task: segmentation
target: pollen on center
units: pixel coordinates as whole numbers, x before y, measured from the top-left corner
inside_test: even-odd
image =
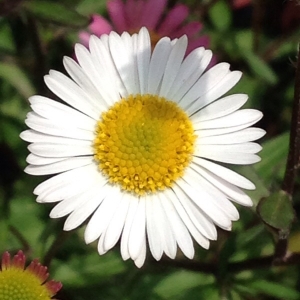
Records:
[[[106,175],[111,183],[119,184],[123,189],[138,195],[155,192],[171,186],[178,178],[182,176],[185,169],[190,163],[194,147],[195,136],[192,124],[185,112],[175,103],[159,96],[147,94],[143,95],[131,95],[127,98],[123,98],[115,104],[107,111],[102,114],[100,119],[97,124],[94,142],[94,157],[104,175]]]

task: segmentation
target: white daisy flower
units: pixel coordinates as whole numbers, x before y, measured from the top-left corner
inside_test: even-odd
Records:
[[[91,36],[88,50],[79,43],[74,47],[78,63],[68,57],[64,57],[64,66],[71,78],[52,70],[45,77],[46,86],[66,104],[41,96],[34,96],[29,99],[33,110],[27,114],[26,124],[30,129],[21,134],[21,138],[30,143],[26,172],[33,175],[58,174],[38,185],[34,191],[40,203],[59,202],[51,211],[50,217],[57,218],[67,216],[63,230],[73,230],[89,218],[85,233],[86,244],[98,240],[98,250],[100,254],[107,253],[120,239],[121,253],[123,260],[131,258],[139,268],[145,262],[147,243],[154,258],[158,261],[164,253],[171,258],[175,258],[178,246],[186,257],[192,259],[194,255],[193,239],[204,248],[208,248],[210,241],[217,238],[216,225],[230,231],[232,221],[239,219],[239,213],[231,201],[250,207],[252,202],[242,189],[255,189],[252,182],[231,170],[214,162],[245,165],[255,163],[261,159],[255,154],[261,150],[261,146],[253,142],[265,134],[264,129],[248,128],[262,118],[262,112],[252,109],[240,109],[247,100],[247,95],[237,94],[219,98],[232,88],[241,78],[241,71],[229,71],[229,63],[220,63],[205,72],[213,53],[201,47],[195,50],[186,57],[187,36],[172,41],[166,37],[159,40],[152,53],[149,32],[144,27],[139,33],[131,36],[125,32],[120,36],[115,32],[99,37]]]

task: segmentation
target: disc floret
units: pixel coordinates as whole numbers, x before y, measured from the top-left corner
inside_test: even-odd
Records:
[[[0,299],[5,300],[49,300],[62,288],[62,284],[53,280],[46,282],[49,275],[45,266],[41,265],[37,259],[33,260],[27,268],[25,268],[26,259],[24,253],[20,250],[11,260],[9,252],[5,252],[2,257],[0,276]]]
[[[175,180],[183,175],[184,170],[190,162],[194,147],[195,136],[191,122],[186,114],[177,104],[162,97],[154,95],[147,94],[145,95],[131,95],[127,98],[123,98],[101,115],[101,118],[97,125],[94,143],[95,160],[97,161],[102,172],[108,177],[110,182],[120,184],[123,189],[141,195],[170,187]]]

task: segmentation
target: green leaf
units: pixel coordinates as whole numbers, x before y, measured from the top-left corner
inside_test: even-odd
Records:
[[[265,62],[251,50],[253,46],[253,32],[250,30],[243,30],[245,31],[240,31],[236,33],[235,38],[235,42],[237,47],[240,54],[244,59],[253,73],[266,82],[270,84],[275,84],[278,80],[276,73],[272,70],[266,62]]]
[[[243,300],[242,296],[235,291],[233,290],[231,290],[229,295],[229,299],[232,300]]]
[[[174,299],[175,296],[180,295],[186,291],[192,288],[197,287],[200,285],[205,285],[210,284],[214,281],[213,276],[205,275],[194,272],[189,271],[185,271],[181,270],[183,271],[178,271],[171,274],[163,280],[159,282],[159,284],[154,288],[154,292],[158,295],[165,299]]]
[[[265,280],[258,280],[260,281],[250,282],[246,285],[254,290],[258,291],[258,292],[272,296],[278,299],[282,299],[295,300],[300,299],[300,293],[294,289],[278,283],[272,282]]]
[[[24,142],[20,139],[19,135],[22,130],[24,127],[24,123],[11,116],[7,115],[2,115],[0,112],[0,136],[1,140],[5,142],[13,149],[17,149],[20,147],[25,147],[25,146]],[[17,157],[14,157],[20,161],[20,159],[22,164],[24,167],[24,157],[15,156]]]
[[[235,39],[235,43],[238,48],[247,51],[249,51],[249,49],[252,49],[253,45],[253,31],[250,29],[246,29],[248,30],[241,30],[236,32],[234,37]]]
[[[35,93],[35,89],[31,83],[28,79],[27,75],[16,65],[12,63],[0,62],[0,77],[7,81],[8,82],[17,89],[20,94],[25,98],[27,98]]]
[[[57,277],[67,286],[76,286],[76,288],[85,286],[88,284],[99,284],[106,281],[111,277],[118,274],[123,273],[126,269],[125,264],[122,260],[119,255],[113,252],[108,253],[105,257],[100,257],[96,251],[89,254],[79,255],[75,255],[71,256],[67,263],[56,262],[55,271]]]
[[[5,249],[5,245],[9,244],[8,243],[7,241],[9,236],[8,232],[8,228],[9,229],[7,220],[1,216],[0,223],[0,253],[2,253],[8,249]],[[1,207],[2,209],[2,204]]]
[[[254,168],[260,176],[265,182],[266,184],[270,185],[274,182],[271,181],[282,172],[285,169],[286,159],[288,151],[289,137],[289,133],[285,133],[281,135],[262,144],[263,148],[260,153],[260,157],[262,158],[260,162],[254,165]]]
[[[253,73],[266,82],[270,84],[275,84],[278,80],[276,73],[269,67],[267,63],[266,63],[259,57],[255,54],[248,50],[242,49],[242,54],[244,58],[248,64]]]
[[[241,249],[245,248],[249,249],[249,247],[256,242],[263,231],[264,233],[264,228],[263,228],[260,223],[259,225],[251,227],[247,229],[240,232],[237,236],[236,241],[236,245],[237,249]]]
[[[70,26],[78,28],[82,28],[86,27],[89,23],[89,18],[80,14],[74,10],[70,7],[67,7],[61,4],[50,1],[45,1],[38,0],[34,1],[30,1],[23,3],[26,10],[34,15],[38,19],[51,22],[60,25]]]
[[[232,166],[232,169],[236,171],[247,178],[255,184],[256,188],[255,190],[249,190],[245,192],[250,196],[254,204],[254,208],[256,207],[261,198],[269,196],[270,193],[268,188],[262,179],[263,178],[259,172],[255,170],[253,166]]]
[[[288,231],[295,217],[295,215],[291,200],[289,195],[283,191],[279,191],[266,198],[263,198],[259,203],[257,209],[258,212],[263,221],[268,225],[276,229],[280,230],[284,232]]]
[[[98,1],[92,0],[84,0],[79,3],[76,10],[80,13],[84,15],[89,15],[97,13],[99,14],[103,14],[106,8],[106,2],[108,1],[102,0],[96,0]]]
[[[209,16],[211,20],[211,21],[217,30],[223,32],[228,30],[231,26],[232,21],[232,17],[231,10],[228,4],[224,1],[218,1],[209,11]]]
[[[234,286],[234,288],[239,294],[248,295],[256,296],[257,295],[257,291],[256,291],[248,286],[248,284],[242,284],[238,283],[237,285],[237,282]],[[255,299],[257,298],[252,298]],[[248,283],[248,281],[246,282]]]
[[[46,225],[40,217],[41,211],[41,207],[36,204],[32,197],[24,197],[24,195],[18,195],[11,201],[10,206],[11,211],[9,219],[9,224],[13,226],[23,237],[27,242],[34,250],[35,254],[37,254],[39,247],[39,239],[40,235]],[[21,244],[21,240],[19,240],[18,235],[13,236],[18,242],[20,248]],[[26,207],[26,213],[24,213],[24,207]]]
[[[0,24],[0,51],[6,53],[4,52],[12,53],[15,51],[15,47],[13,41],[12,34],[9,27],[7,23],[3,23],[5,24]]]

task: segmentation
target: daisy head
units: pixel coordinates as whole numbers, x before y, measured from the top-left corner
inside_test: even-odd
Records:
[[[241,78],[241,71],[229,71],[229,63],[220,63],[206,71],[212,56],[210,49],[198,48],[185,57],[187,46],[187,36],[174,41],[166,37],[159,40],[152,52],[149,31],[143,27],[140,32],[131,36],[126,31],[121,36],[114,32],[100,37],[92,36],[89,43],[89,50],[79,43],[74,47],[78,63],[68,57],[64,57],[64,66],[70,78],[52,69],[45,77],[45,84],[66,104],[41,96],[34,96],[29,99],[32,107],[25,122],[30,129],[21,134],[22,139],[30,142],[27,173],[34,175],[57,174],[40,184],[34,191],[38,202],[45,203],[53,202],[58,203],[49,214],[53,219],[68,215],[63,230],[72,230],[89,218],[85,233],[85,241],[89,243],[98,240],[98,253],[103,254],[109,250],[120,240],[121,254],[124,260],[131,258],[139,268],[143,265],[148,245],[154,258],[158,261],[164,253],[171,258],[176,258],[177,245],[188,258],[193,258],[194,252],[193,239],[204,248],[209,248],[209,241],[217,238],[216,225],[226,230],[231,230],[231,222],[240,217],[232,201],[247,206],[252,205],[251,199],[241,189],[255,189],[254,185],[247,179],[218,163],[247,165],[260,161],[257,153],[262,149],[255,141],[264,135],[264,131],[258,128],[248,128],[261,119],[263,113],[252,109],[240,109],[248,99],[245,94],[236,94],[223,97]]]
[[[62,288],[62,284],[53,280],[47,281],[49,274],[47,271],[47,267],[41,265],[37,259],[33,260],[25,269],[26,258],[21,250],[11,259],[9,252],[5,252],[2,257],[0,273],[0,300],[31,300],[35,299],[46,300],[50,300]]]
[[[203,27],[201,23],[196,21],[186,22],[189,14],[189,10],[187,6],[182,4],[177,4],[163,16],[164,13],[167,9],[167,0],[109,0],[107,3],[107,8],[111,23],[100,15],[94,14],[88,31],[83,31],[79,33],[80,42],[88,46],[89,42],[89,38],[91,34],[99,36],[103,34],[108,34],[113,30],[119,33],[126,31],[132,34],[137,33],[144,25],[149,31],[152,47],[154,47],[161,37],[167,36],[172,39],[180,37],[185,34],[189,39],[186,53],[190,53],[194,49],[201,46],[208,47],[209,43],[209,36],[200,34]]]

